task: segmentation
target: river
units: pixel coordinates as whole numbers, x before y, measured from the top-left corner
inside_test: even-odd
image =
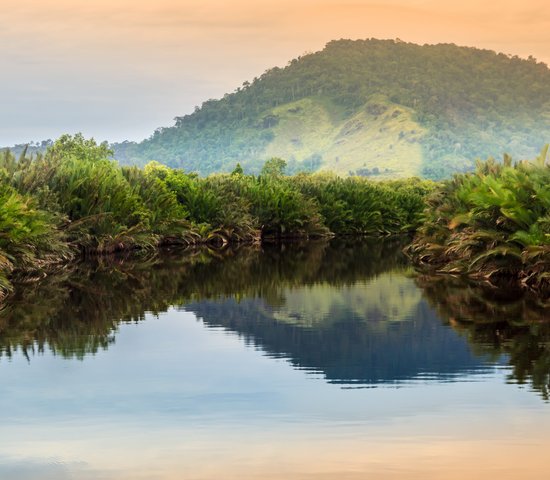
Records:
[[[139,259],[121,258],[83,262],[32,284],[21,285],[0,312],[0,422],[0,478],[13,480],[118,479],[262,480],[299,479],[541,479],[550,471],[550,406],[547,402],[550,372],[550,311],[518,294],[481,289],[454,279],[417,276],[402,254],[402,240],[378,240],[317,242],[235,249],[224,252],[168,252],[160,256]]]

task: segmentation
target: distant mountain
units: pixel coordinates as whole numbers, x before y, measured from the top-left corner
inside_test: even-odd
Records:
[[[176,118],[175,126],[158,128],[149,138],[139,143],[126,141],[112,145],[116,158],[123,164],[143,165],[152,160],[203,174],[232,170],[238,162],[248,173],[258,173],[266,159],[282,156],[288,163],[287,172],[330,170],[346,175],[350,173],[381,178],[418,175],[430,178],[440,178],[473,168],[476,158],[500,157],[506,152],[516,159],[533,158],[544,144],[550,142],[550,68],[531,57],[524,59],[490,51],[444,44],[422,46],[395,40],[332,40],[322,51],[295,58],[284,68],[275,67],[218,100],[207,100],[191,114]],[[52,140],[26,146],[22,144],[11,148],[17,156],[26,148],[29,154],[44,151]]]
[[[12,146],[8,147],[0,147],[0,153],[4,151],[8,150],[12,153],[17,157],[19,157],[23,154],[30,156],[33,156],[40,153],[44,153],[49,147],[53,145],[54,141],[52,139],[48,139],[40,142],[32,142],[20,144],[16,144]]]
[[[329,169],[344,174],[351,172],[382,177],[399,177],[417,175],[438,178],[471,168],[476,157],[500,156],[506,151],[516,158],[531,158],[550,137],[550,69],[532,58],[526,60],[490,51],[447,44],[418,46],[400,40],[333,40],[321,51],[294,59],[284,68],[273,68],[219,100],[208,100],[192,114],[176,118],[175,126],[157,129],[151,137],[140,143],[125,142],[114,145],[116,159],[127,164],[142,164],[154,160],[203,174],[232,170],[238,161],[248,172],[258,172],[265,159],[275,156],[287,159],[290,171]]]

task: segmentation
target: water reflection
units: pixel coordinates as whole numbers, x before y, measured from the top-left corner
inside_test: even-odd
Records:
[[[514,292],[481,288],[453,278],[443,278],[417,277],[417,284],[422,288],[424,295],[435,309],[442,321],[450,325],[467,339],[476,355],[490,355],[493,359],[504,354],[508,357],[512,370],[509,376],[509,382],[520,384],[529,384],[532,389],[540,393],[545,400],[549,400],[550,384],[550,310],[527,296]]]
[[[550,363],[549,349],[550,329],[545,322],[545,310],[531,305],[523,298],[505,303],[470,286],[446,281],[414,277],[401,252],[404,240],[390,239],[359,242],[334,241],[259,248],[243,248],[219,253],[202,250],[182,254],[177,252],[141,261],[125,259],[81,264],[30,287],[21,287],[0,313],[0,351],[6,358],[20,350],[30,361],[33,354],[49,351],[67,358],[83,358],[115,343],[117,329],[121,323],[140,322],[147,313],[159,314],[174,305],[193,313],[208,326],[233,332],[272,357],[287,359],[294,367],[319,373],[330,382],[352,386],[362,386],[432,379],[446,382],[465,375],[485,373],[507,361],[513,366],[509,381],[529,384],[548,399]]]
[[[478,357],[472,354],[466,341],[441,324],[420,298],[411,308],[406,301],[399,306],[406,310],[386,311],[386,299],[410,288],[413,281],[398,275],[382,275],[381,279],[384,290],[379,289],[376,282],[355,284],[323,297],[321,305],[312,305],[313,312],[326,311],[326,315],[317,317],[316,325],[300,323],[312,315],[301,313],[303,306],[293,311],[291,305],[266,305],[263,301],[245,300],[205,301],[186,307],[211,327],[223,327],[244,336],[248,342],[264,350],[270,356],[288,358],[295,367],[321,373],[329,382],[351,385],[374,385],[382,383],[393,383],[420,378],[425,379],[451,380],[458,374],[488,371],[482,355]],[[322,288],[304,287],[280,291],[280,297],[304,295]],[[364,296],[374,301],[365,303]],[[363,314],[356,314],[359,308]]]

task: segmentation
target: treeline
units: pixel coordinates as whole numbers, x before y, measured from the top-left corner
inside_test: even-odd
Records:
[[[506,284],[530,289],[540,294],[541,298],[550,298],[550,166],[546,160],[548,151],[547,145],[533,162],[523,161],[515,163],[506,155],[502,164],[491,159],[478,163],[475,173],[458,175],[443,184],[427,201],[426,221],[418,231],[417,237],[408,250],[417,265],[429,271],[467,276],[496,285]]]
[[[17,160],[8,150],[0,155],[0,296],[4,296],[11,288],[9,280],[14,271],[31,276],[38,275],[50,266],[62,265],[81,254],[108,254],[123,250],[153,250],[162,245],[190,245],[200,243],[223,245],[227,243],[252,242],[263,239],[304,238],[334,234],[384,234],[414,231],[421,221],[425,195],[434,188],[432,183],[416,179],[379,183],[360,178],[341,178],[331,175],[302,174],[289,177],[284,174],[285,162],[279,158],[267,161],[259,176],[245,175],[239,166],[230,174],[219,174],[204,178],[155,163],[148,164],[145,168],[121,167],[110,158],[112,153],[106,144],[99,145],[78,135],[64,135],[44,153],[29,158],[24,151]]]

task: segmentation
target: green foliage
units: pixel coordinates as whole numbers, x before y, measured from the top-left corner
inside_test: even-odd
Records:
[[[145,168],[121,167],[108,157],[110,153],[105,144],[99,145],[78,135],[64,135],[44,153],[31,157],[23,153],[18,160],[8,152],[0,154],[0,288],[4,294],[9,288],[9,276],[13,270],[24,271],[60,262],[79,253],[106,254],[133,249],[152,250],[163,244],[183,244],[207,243],[218,246],[238,242],[254,242],[262,239],[304,238],[334,234],[380,234],[406,232],[417,227],[421,215],[424,197],[432,187],[431,183],[417,180],[375,183],[363,178],[342,179],[325,175],[302,174],[294,176],[284,176],[285,161],[276,157],[267,161],[260,176],[246,175],[239,168],[231,174],[217,174],[204,178],[151,161]]]
[[[468,275],[496,283],[503,279],[514,279],[525,287],[542,292],[550,292],[550,165],[546,164],[547,146],[534,162],[523,161],[512,165],[511,157],[506,157],[502,165],[491,159],[485,162],[478,162],[476,173],[459,175],[447,182],[428,199],[427,220],[418,232],[418,236],[410,250],[413,257],[419,264],[443,272]]]
[[[176,196],[169,189],[163,180],[137,167],[123,167],[122,172],[134,194],[138,196],[143,207],[146,211],[145,215],[147,228],[157,236],[160,243],[181,244],[193,243],[192,226],[185,220],[184,209],[177,200]]]
[[[213,175],[203,178],[154,163],[146,165],[145,170],[165,182],[166,186],[174,193],[185,211],[185,217],[193,224],[199,226],[199,233],[203,236],[213,234],[224,237],[225,241],[250,239],[259,234],[264,238],[303,237],[325,235],[330,232],[336,234],[374,234],[399,233],[414,230],[420,221],[424,205],[423,198],[433,187],[432,183],[416,179],[396,182],[372,182],[366,179],[351,178],[344,180],[335,176],[302,174],[295,176],[284,176],[285,161],[276,157],[266,162],[259,177],[238,173]]]
[[[295,184],[292,178],[283,178],[277,170],[261,176],[256,180],[249,183],[245,194],[249,198],[252,205],[252,213],[258,220],[264,238],[269,237],[317,236],[326,234],[330,231],[324,226],[317,204],[313,199],[302,194]]]
[[[113,156],[113,152],[109,147],[108,143],[104,142],[98,145],[94,139],[85,139],[81,133],[73,135],[65,134],[55,141],[52,145],[48,147],[48,153],[53,157],[58,156],[62,158],[68,156],[77,158],[82,161],[95,162],[107,159]]]
[[[237,163],[234,170],[230,173],[233,175],[243,175],[244,173],[244,171],[240,163]]]
[[[287,162],[280,158],[275,157],[266,161],[261,171],[261,176],[266,176],[279,177],[283,175],[287,166]]]
[[[449,177],[452,173],[473,170],[473,159],[508,152],[516,158],[530,158],[547,138],[550,126],[550,71],[545,64],[493,52],[447,44],[421,46],[400,41],[368,39],[331,41],[322,51],[296,58],[285,68],[273,68],[219,100],[207,100],[191,114],[176,118],[175,126],[159,129],[148,139],[140,143],[126,142],[114,145],[115,157],[124,163],[144,164],[152,158],[171,166],[206,174],[223,171],[230,172],[237,160],[248,173],[259,173],[264,160],[273,156],[286,158],[294,171],[327,168],[346,174],[349,170],[383,177],[420,175],[431,178]]]
[[[424,206],[424,198],[435,186],[432,182],[413,179],[405,181],[375,182],[359,177],[342,178],[331,174],[320,174],[312,176],[306,175],[297,177],[302,192],[316,199],[320,207],[320,212],[327,226],[332,232],[340,234],[376,234],[403,233],[416,230],[420,223]]]
[[[71,254],[69,248],[63,243],[60,232],[56,230],[53,217],[49,213],[36,208],[36,204],[31,197],[19,194],[12,187],[0,183],[0,301],[11,288],[8,277],[14,268],[22,268],[29,272],[38,271],[41,267],[70,258]]]
[[[255,223],[249,211],[249,205],[245,198],[240,195],[240,188],[244,178],[240,174],[224,175],[216,175],[206,178],[200,178],[193,174],[189,175],[180,170],[171,170],[164,178],[165,185],[173,193],[184,210],[185,216],[196,228],[199,235],[209,241],[225,243],[229,241],[253,241],[257,235]]]

